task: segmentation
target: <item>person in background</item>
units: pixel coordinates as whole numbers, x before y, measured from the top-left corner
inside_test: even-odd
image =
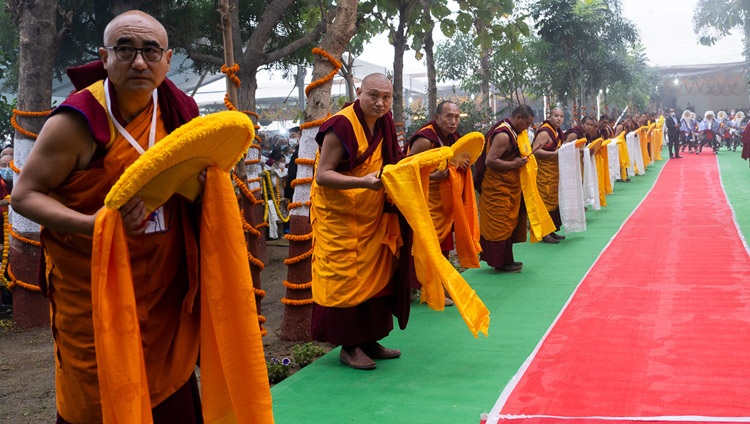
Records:
[[[492,126],[485,136],[486,167],[481,185],[481,194],[479,200],[481,259],[497,270],[505,272],[521,272],[524,263],[515,261],[513,254],[513,243],[525,241],[528,222],[526,211],[523,207],[520,169],[528,162],[528,158],[522,156],[516,138],[533,123],[534,115],[533,111],[528,105],[520,105],[513,110],[511,118],[505,119]]]
[[[676,116],[676,112],[674,108],[670,108],[669,114],[665,119],[665,125],[667,129],[668,150],[670,158],[678,159],[682,157],[679,155],[680,133],[680,122]]]
[[[10,155],[6,154],[0,155],[0,210],[5,218],[10,203],[10,197],[13,185],[13,171],[10,167],[10,163],[13,158],[12,151]],[[0,317],[8,316],[12,314],[12,292],[3,286],[0,290]],[[5,225],[0,226],[0,244],[2,244],[4,237]],[[8,148],[2,150],[4,154]],[[3,219],[3,224],[5,224],[5,219]]]
[[[565,236],[557,234],[562,224],[559,207],[558,189],[559,185],[559,171],[557,151],[564,141],[564,134],[560,128],[564,118],[562,108],[554,107],[548,117],[539,128],[532,144],[532,150],[538,161],[537,186],[540,195],[555,226],[555,231],[543,237],[542,242],[556,244],[565,239]]]
[[[452,145],[462,136],[457,132],[461,113],[458,105],[451,101],[443,101],[437,105],[435,120],[428,123],[415,133],[408,142],[407,149],[407,157],[416,154],[432,149]],[[446,214],[444,206],[447,206],[449,210],[453,210],[453,198],[443,199],[441,195],[441,183],[451,184],[447,180],[449,176],[449,168],[442,171],[435,170],[430,175],[430,185],[428,199],[428,204],[432,221],[437,233],[441,248],[444,257],[448,258],[450,252],[454,247],[454,234],[452,230],[454,219],[452,213]],[[470,172],[468,159],[456,168],[460,172]],[[450,306],[454,304],[453,300],[446,294],[445,301],[445,306]],[[422,286],[417,282],[412,282],[412,287],[417,289]]]

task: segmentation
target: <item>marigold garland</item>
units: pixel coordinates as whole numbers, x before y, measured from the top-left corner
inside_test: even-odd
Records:
[[[9,164],[9,166],[16,174],[20,174],[21,171],[20,168],[16,167],[14,160],[11,160]]]
[[[17,121],[16,116],[31,117],[45,117],[49,115],[52,111],[52,109],[45,111],[38,112],[30,111],[23,111],[13,108],[13,114],[10,121],[12,125],[18,132],[27,137],[35,139],[38,137],[38,134],[32,132],[25,129],[20,126]]]
[[[27,290],[37,292],[41,292],[41,287],[27,283],[17,279],[15,275],[12,271],[10,264],[8,264],[7,268],[7,272],[11,279],[9,286],[8,284],[8,289],[12,289],[13,287],[18,286]]]
[[[312,177],[307,177],[309,178],[301,178],[295,179],[289,184],[293,187],[296,187],[297,185],[304,184],[308,184],[312,183],[313,179]]]
[[[310,201],[306,201],[304,202],[293,202],[288,205],[287,208],[290,212],[293,209],[305,206],[308,207],[310,207],[311,203]]]
[[[262,315],[258,315],[258,320],[260,324],[262,324],[266,323],[266,317]]]
[[[247,256],[249,262],[261,271],[265,269],[265,264],[259,259],[254,256],[248,251]]]
[[[303,284],[295,284],[288,281],[289,280],[285,280],[284,279],[283,284],[286,288],[293,290],[303,290],[310,289],[312,284],[312,282],[311,281]]]
[[[37,247],[41,247],[41,242],[39,241],[24,237],[19,234],[11,227],[10,226],[9,231],[11,236],[20,242],[31,245]]]
[[[266,295],[266,291],[261,289],[255,288],[254,287],[254,292],[257,297],[264,298]]]
[[[288,258],[284,260],[284,264],[287,265],[292,265],[300,262],[311,257],[313,252],[313,250],[311,249],[297,256]]]
[[[310,305],[314,302],[312,298],[308,299],[295,300],[293,299],[282,298],[281,301],[283,304],[293,306],[303,306]]]
[[[9,287],[10,283],[5,276],[5,270],[8,263],[8,258],[9,248],[10,226],[8,218],[8,214],[7,210],[2,213],[3,217],[4,239],[2,254],[2,257],[0,263],[0,283],[5,287]]]
[[[227,75],[228,78],[234,83],[236,87],[240,88],[239,87],[241,83],[240,79],[235,75],[240,69],[239,64],[235,64],[229,67],[224,64],[221,67],[221,72]]]
[[[296,242],[299,242],[312,240],[312,232],[310,232],[310,233],[302,235],[285,234],[287,235],[283,236],[288,240]]]
[[[318,127],[322,125],[324,123],[332,116],[329,111],[326,117],[316,120],[300,124],[300,128],[301,130]]]
[[[295,163],[299,165],[308,165],[313,166],[315,165],[315,161],[314,159],[302,158],[297,158],[296,160],[295,158]]]
[[[250,224],[248,223],[244,217],[244,211],[242,208],[240,211],[240,217],[242,226],[244,231],[251,234],[252,236],[256,237],[256,238],[261,236],[261,233],[255,228]]]
[[[328,74],[324,77],[320,79],[316,80],[312,82],[305,88],[305,92],[306,96],[309,96],[310,91],[328,82],[332,81],[335,76],[341,68],[342,66],[341,62],[336,59],[329,53],[322,49],[318,48],[314,48],[312,51],[313,54],[317,54],[326,58],[330,62],[334,69]]]
[[[271,176],[269,171],[263,171],[263,195],[265,203],[264,216],[264,221],[268,221],[269,217],[269,211],[268,192],[270,191],[273,197],[274,202],[274,206],[280,221],[284,223],[288,223],[290,219],[290,215],[284,216],[279,206],[280,200],[280,186],[275,191],[271,180]]]
[[[242,180],[233,173],[231,175],[236,187],[238,187],[240,191],[246,199],[250,201],[252,206],[254,206],[261,201],[256,199],[252,192]]]

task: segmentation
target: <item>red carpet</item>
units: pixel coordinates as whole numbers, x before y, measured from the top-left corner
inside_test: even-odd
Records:
[[[654,422],[750,422],[750,254],[738,231],[721,185],[715,156],[705,153],[667,162],[652,190],[613,239],[586,276],[544,339],[501,395],[487,422],[559,423]]]

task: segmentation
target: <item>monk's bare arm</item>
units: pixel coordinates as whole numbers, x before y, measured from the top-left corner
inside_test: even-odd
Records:
[[[574,132],[570,132],[572,133],[568,134],[564,142],[565,143],[572,142],[577,140],[577,136]]]
[[[342,174],[336,171],[336,168],[344,157],[345,150],[341,142],[333,131],[330,131],[325,135],[318,162],[315,179],[318,185],[338,189],[369,188],[367,189],[378,190],[382,187],[382,182],[378,177],[376,172],[360,177],[351,176]]]
[[[432,145],[430,141],[427,138],[421,137],[415,140],[410,147],[408,156],[410,156],[426,151],[430,149]],[[434,170],[430,175],[430,180],[442,180],[448,178],[448,172],[447,167],[444,171]]]
[[[501,157],[511,149],[510,140],[509,136],[504,133],[499,133],[494,135],[492,142],[487,154],[486,161],[486,166],[496,171],[505,171],[518,169],[524,165],[525,165],[528,159],[523,157],[517,157],[510,161],[502,160]]]
[[[56,230],[88,234],[93,234],[95,216],[82,214],[67,207],[48,194],[65,181],[71,173],[86,166],[92,157],[94,145],[83,118],[73,113],[60,113],[48,119],[37,138],[14,188],[12,196],[12,203],[14,210],[41,225]]]
[[[532,151],[534,151],[534,156],[541,160],[557,160],[557,151],[545,151],[542,147],[551,141],[550,135],[546,132],[539,132],[535,138],[532,147]]]

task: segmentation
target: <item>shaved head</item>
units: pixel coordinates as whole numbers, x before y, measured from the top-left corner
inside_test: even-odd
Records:
[[[104,45],[115,45],[118,41],[114,38],[117,37],[121,27],[128,27],[132,26],[147,27],[153,30],[156,35],[160,38],[161,46],[165,48],[168,46],[168,38],[166,30],[160,22],[150,15],[144,12],[137,10],[132,10],[123,13],[117,16],[105,27],[103,39]]]

